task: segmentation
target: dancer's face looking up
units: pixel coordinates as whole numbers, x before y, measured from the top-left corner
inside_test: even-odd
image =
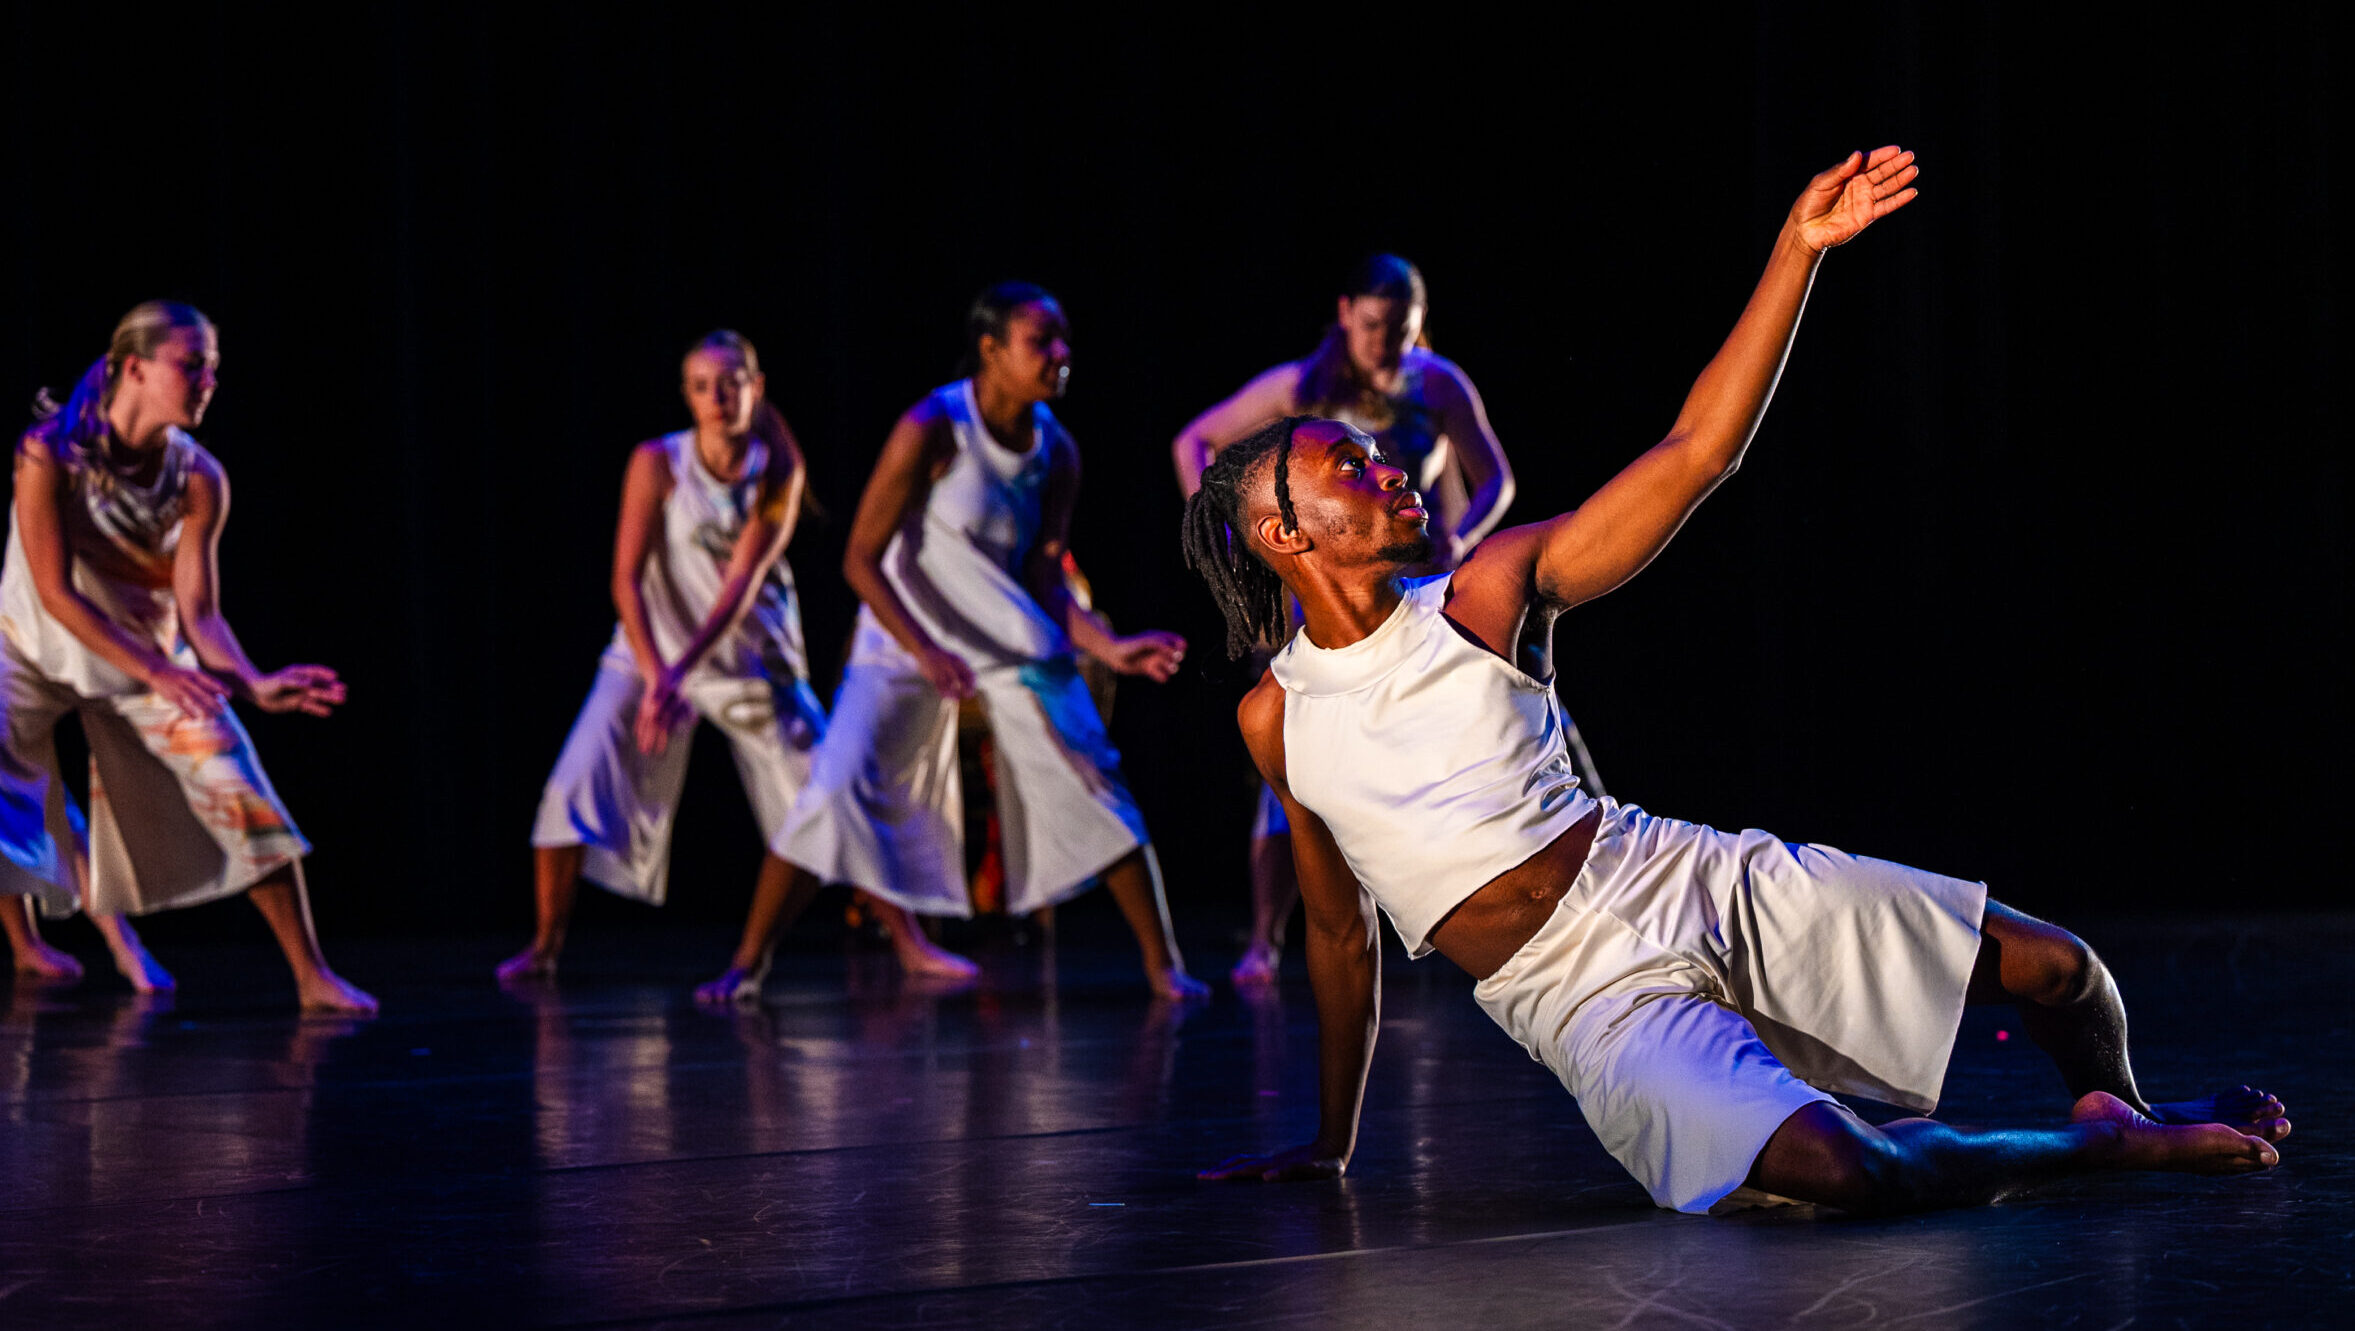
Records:
[[[1314,551],[1320,563],[1335,567],[1372,566],[1386,572],[1430,559],[1429,514],[1419,493],[1409,487],[1407,473],[1384,460],[1379,445],[1362,431],[1337,421],[1315,420],[1298,427],[1284,467],[1298,530],[1285,532],[1275,489],[1276,459],[1270,458],[1251,478],[1250,521],[1260,548],[1276,556],[1272,562],[1281,575],[1287,556],[1298,557]]]
[[[1376,295],[1339,297],[1336,316],[1344,335],[1350,359],[1359,373],[1380,387],[1388,387],[1387,380],[1399,370],[1405,349],[1419,341],[1426,312],[1421,303],[1398,297]]]
[[[136,416],[191,429],[200,423],[218,384],[219,347],[216,329],[208,325],[176,328],[146,356],[131,355],[124,357],[113,400],[118,408],[128,406]]]
[[[1061,398],[1068,380],[1071,354],[1068,322],[1058,303],[1050,298],[1024,303],[1007,316],[1004,337],[983,333],[978,340],[980,374],[1017,396],[1038,401]]]
[[[756,408],[765,388],[765,378],[747,367],[741,354],[728,347],[699,347],[685,358],[682,368],[682,392],[698,429],[711,430],[733,437],[749,433]]]

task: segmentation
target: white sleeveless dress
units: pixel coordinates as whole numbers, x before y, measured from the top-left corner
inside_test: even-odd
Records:
[[[881,566],[899,596],[933,640],[971,665],[992,731],[1009,912],[1024,913],[1074,896],[1103,870],[1148,839],[1064,630],[1048,618],[1024,585],[1022,566],[1038,536],[1053,426],[1047,407],[1038,405],[1029,449],[1015,454],[991,439],[968,380],[938,389],[933,398],[950,422],[956,450],[948,468],[888,545]],[[962,791],[956,748],[957,705],[930,686],[913,659],[863,606],[830,730],[814,761],[810,782],[772,849],[827,881],[849,883],[922,914],[971,915],[963,871]]]
[[[0,861],[0,893],[31,895],[53,916],[83,905],[96,914],[142,914],[235,895],[309,851],[257,761],[250,739],[230,708],[210,718],[191,718],[78,640],[41,605],[12,511],[4,569],[0,569]],[[155,477],[143,486],[87,466],[71,467],[64,519],[73,585],[101,614],[186,668],[200,665],[182,632],[171,582],[190,473],[212,460],[190,436],[174,428],[167,436]],[[66,712],[79,713],[91,753],[91,813],[86,822],[60,782],[53,729]]]
[[[1572,772],[1561,718],[1547,686],[1461,635],[1443,614],[1451,575],[1409,584],[1398,608],[1372,635],[1344,649],[1320,650],[1300,633],[1270,667],[1285,691],[1285,758],[1295,800],[1324,821],[1357,876],[1419,955],[1432,928],[1465,897],[1540,851],[1599,806],[1600,816],[1588,858],[1549,920],[1474,992],[1485,1012],[1562,1080],[1601,1142],[1665,1208],[1705,1212],[1740,1189],[1761,1149],[1792,1112],[1841,1092],[1926,1112],[1936,1105],[1978,947],[1985,886],[1750,830],[1730,834],[1584,794]]]
[[[617,625],[590,692],[544,789],[532,837],[534,847],[583,846],[583,876],[621,895],[659,905],[666,897],[669,843],[692,740],[691,717],[657,758],[641,753],[632,732],[644,685],[625,635]],[[740,621],[687,677],[680,692],[694,712],[726,734],[763,835],[775,836],[807,778],[811,748],[825,729],[824,712],[807,682],[807,658],[790,568],[778,559]],[[672,484],[662,507],[660,538],[649,552],[640,580],[648,629],[665,662],[677,660],[718,601],[731,551],[757,503],[770,454],[757,438],[748,451],[740,479],[726,482],[710,473],[696,452],[692,430],[660,440]]]

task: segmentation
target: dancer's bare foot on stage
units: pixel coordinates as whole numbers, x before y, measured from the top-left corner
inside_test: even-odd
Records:
[[[1236,986],[1263,986],[1276,984],[1280,975],[1281,953],[1278,948],[1265,942],[1255,941],[1231,970],[1230,979]]]
[[[2270,1142],[2279,1142],[2290,1133],[2291,1125],[2282,1102],[2267,1092],[2242,1085],[2200,1099],[2153,1104],[2151,1118],[2160,1124],[2175,1125],[2218,1123]]]
[[[555,979],[558,955],[535,944],[528,947],[499,964],[494,974],[500,983]]]
[[[321,970],[312,976],[298,981],[302,1010],[308,1013],[332,1013],[359,1016],[375,1016],[380,1008],[376,999],[329,971]]]
[[[917,931],[913,939],[895,938],[895,953],[905,973],[910,977],[955,982],[971,981],[980,975],[980,967],[970,959],[942,948]]]
[[[2098,1091],[2083,1096],[2070,1111],[2072,1123],[2107,1122],[2118,1126],[2120,1133],[2109,1153],[2112,1166],[2125,1169],[2162,1170],[2208,1174],[2237,1174],[2270,1168],[2279,1163],[2278,1152],[2266,1141],[2218,1123],[2178,1126],[2162,1125],[2138,1113],[2117,1097]]]
[[[1210,994],[1210,987],[1180,969],[1157,971],[1148,969],[1148,978],[1153,994],[1158,998],[1179,1001],[1189,1001],[1207,998]]]
[[[176,979],[156,961],[127,923],[118,920],[111,930],[101,923],[100,927],[118,971],[136,992],[143,994],[169,992],[176,988]]]
[[[757,1005],[768,970],[767,964],[754,968],[733,965],[719,977],[697,987],[695,997],[698,1003],[706,1006]]]
[[[82,978],[85,970],[73,956],[38,939],[31,939],[15,954],[14,969],[19,976],[45,983],[71,982]]]

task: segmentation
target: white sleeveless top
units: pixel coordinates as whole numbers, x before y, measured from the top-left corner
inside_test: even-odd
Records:
[[[1069,640],[1032,597],[1023,577],[1023,566],[1039,536],[1044,490],[1050,467],[1053,417],[1044,404],[1035,404],[1029,447],[1018,454],[995,442],[982,418],[971,379],[938,388],[932,396],[951,424],[955,453],[946,471],[933,483],[922,509],[909,513],[883,554],[880,567],[910,612],[938,645],[964,658],[974,670],[1018,666],[1070,653]],[[861,607],[861,628],[882,632],[868,608]]]
[[[1343,649],[1318,649],[1299,631],[1269,667],[1285,692],[1284,741],[1289,786],[1296,799],[1325,822],[1359,882],[1374,895],[1416,958],[1429,953],[1428,934],[1461,900],[1546,847],[1596,805],[1579,784],[1567,750],[1563,717],[1549,681],[1538,681],[1463,635],[1442,615],[1451,574],[1407,583],[1400,604],[1372,635]]]
[[[204,451],[189,435],[175,427],[168,430],[155,478],[143,486],[88,465],[67,467],[68,491],[63,514],[72,583],[106,618],[184,664],[194,664],[194,654],[183,640],[171,578],[183,521],[188,477]],[[17,653],[45,676],[90,697],[146,693],[147,687],[104,659],[52,618],[40,602],[12,509],[4,569],[0,567],[0,632]]]
[[[661,441],[672,484],[663,505],[661,539],[649,552],[639,578],[648,629],[665,661],[676,661],[696,635],[718,600],[733,547],[758,503],[769,460],[768,446],[756,436],[750,443],[739,480],[730,484],[712,475],[697,454],[693,430],[666,435]],[[734,677],[775,674],[780,665],[801,679],[808,676],[806,651],[790,567],[782,557],[772,564],[741,621],[696,668]],[[614,644],[625,657],[630,654],[626,636],[617,625]]]

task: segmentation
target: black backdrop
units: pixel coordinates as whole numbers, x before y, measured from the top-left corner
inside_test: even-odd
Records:
[[[1089,467],[1074,542],[1120,623],[1177,627],[1198,645],[1179,682],[1123,689],[1114,729],[1162,846],[1182,921],[1239,915],[1249,798],[1213,612],[1178,560],[1167,440],[1195,410],[1316,339],[1341,272],[1373,247],[1409,253],[1430,276],[1434,342],[1476,377],[1521,478],[1516,520],[1559,512],[1661,432],[1752,281],[1779,213],[1809,173],[1854,147],[1896,140],[1921,151],[1922,201],[1828,262],[1789,374],[1748,465],[1635,585],[1563,621],[1565,692],[1615,793],[1666,814],[1817,839],[1978,877],[2027,907],[2335,905],[2347,679],[2340,281],[2333,175],[2344,141],[2330,32],[2309,10],[2188,29],[2055,24],[2034,6],[1698,7],[1648,18],[1498,18],[1465,6],[1386,28],[1155,7],[1076,23],[994,9],[938,19],[714,3],[488,20],[368,6],[316,28],[247,6],[153,16],[52,3],[8,11],[8,300],[0,390],[67,385],[129,304],[159,294],[197,301],[224,327],[224,386],[202,433],[237,483],[224,560],[229,613],[258,660],[325,660],[353,684],[336,719],[254,719],[264,758],[314,842],[313,879],[330,933],[523,926],[529,814],[612,621],[603,576],[626,449],[681,422],[675,357],[712,325],[751,335],[835,519],[794,545],[815,652],[830,660],[853,607],[834,570],[847,514],[892,415],[949,373],[970,292],[1017,274],[1058,290],[1076,322],[1071,422]],[[756,842],[725,760],[707,737],[682,822],[676,909],[717,919],[737,911]]]

